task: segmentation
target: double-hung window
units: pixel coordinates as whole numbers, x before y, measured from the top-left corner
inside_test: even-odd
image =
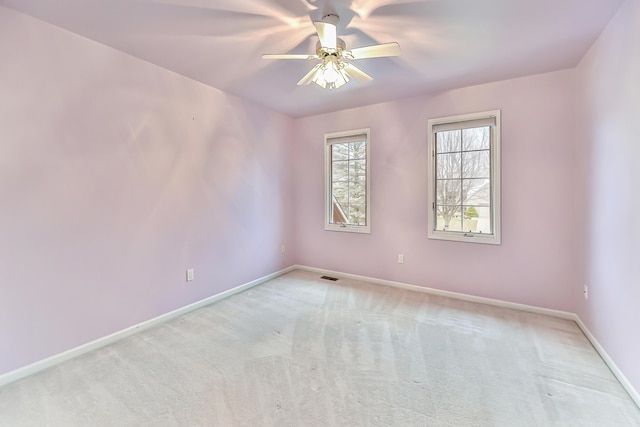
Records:
[[[370,185],[369,172],[370,168],[369,149],[369,128],[354,131],[325,134],[325,230],[370,233]]]
[[[500,110],[428,120],[428,140],[431,169],[428,191],[429,206],[428,237],[434,239],[500,244]]]

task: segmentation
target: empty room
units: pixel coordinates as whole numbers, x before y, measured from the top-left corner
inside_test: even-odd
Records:
[[[640,196],[640,137],[640,0],[0,0],[0,426],[640,426]]]

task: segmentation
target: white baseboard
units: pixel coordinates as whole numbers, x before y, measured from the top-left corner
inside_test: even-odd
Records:
[[[576,313],[574,320],[598,353],[631,398],[640,409],[640,395],[608,354],[582,321]]]
[[[568,312],[543,308],[539,307],[470,295],[403,283],[346,273],[300,265],[295,265],[293,269],[298,269],[323,274],[357,280],[365,282],[409,290],[461,300],[514,309],[533,313],[546,315],[575,321],[578,326],[593,346],[608,367],[634,402],[640,409],[640,395],[582,321],[577,314]]]
[[[284,269],[249,282],[212,296],[148,320],[114,333],[66,351],[17,369],[4,374],[0,376],[0,387],[34,374],[91,351],[105,346],[162,323],[239,293],[294,270],[294,265]]]
[[[370,283],[393,287],[461,300],[523,311],[540,314],[571,320],[575,320],[575,314],[568,312],[509,302],[488,298],[476,296],[415,285],[352,274],[333,271],[300,265],[296,265],[294,268],[308,271],[362,281]]]

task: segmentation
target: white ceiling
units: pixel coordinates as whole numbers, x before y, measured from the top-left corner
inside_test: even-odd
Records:
[[[625,0],[0,0],[0,4],[12,8],[199,81],[294,117],[323,113],[414,95],[574,67]],[[348,44],[346,49],[394,41],[399,42],[402,50],[400,57],[359,60],[355,64],[375,79],[364,85],[353,81],[337,90],[324,90],[313,84],[299,87],[295,84],[315,63],[311,61],[278,61],[261,59],[261,53],[315,53],[316,34],[312,23],[329,13],[337,13],[341,18],[337,34]]]

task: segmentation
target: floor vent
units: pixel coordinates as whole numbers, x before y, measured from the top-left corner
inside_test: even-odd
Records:
[[[327,276],[322,276],[321,279],[323,279],[331,281],[337,281],[338,279],[338,278]]]

